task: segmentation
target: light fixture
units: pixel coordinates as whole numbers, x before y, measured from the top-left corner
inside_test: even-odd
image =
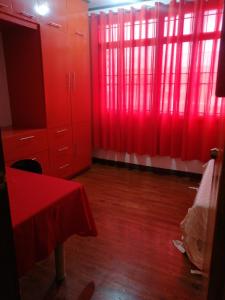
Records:
[[[45,16],[49,14],[50,10],[49,6],[47,2],[45,2],[39,5],[37,4],[35,5],[35,9],[36,13],[42,16]]]

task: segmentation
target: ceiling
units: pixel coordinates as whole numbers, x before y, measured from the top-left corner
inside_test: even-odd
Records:
[[[120,5],[133,4],[139,2],[143,2],[146,0],[90,0],[89,3],[89,9],[93,9],[104,8],[112,6]]]

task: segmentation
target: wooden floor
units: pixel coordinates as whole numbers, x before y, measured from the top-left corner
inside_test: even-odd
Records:
[[[47,260],[39,264],[21,280],[22,300],[31,300],[53,299],[62,300],[168,300],[185,300],[205,299],[203,289],[204,282],[201,277],[190,274],[191,265],[186,257],[177,251],[172,244],[172,239],[180,239],[179,224],[194,200],[195,192],[187,187],[197,185],[197,181],[182,177],[164,175],[159,175],[147,172],[94,164],[92,169],[75,179],[84,184],[86,189],[96,222],[99,234],[97,238],[83,238],[74,236],[66,242],[67,279],[60,287],[54,284],[54,261],[52,256]]]

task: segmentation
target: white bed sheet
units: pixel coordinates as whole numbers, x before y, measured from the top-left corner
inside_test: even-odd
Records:
[[[201,270],[203,270],[204,264],[204,256],[206,243],[207,233],[207,225],[209,209],[211,193],[214,165],[215,162],[212,158],[207,164],[198,190],[195,198],[193,206],[189,209],[187,214],[184,219],[180,224],[181,228],[184,247],[188,256],[192,263],[196,266]]]

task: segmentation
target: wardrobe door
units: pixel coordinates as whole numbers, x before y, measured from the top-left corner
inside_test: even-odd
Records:
[[[90,67],[89,46],[88,23],[87,11],[84,5],[83,10],[74,15],[74,23],[69,18],[69,69],[71,81],[70,96],[71,101],[73,134],[73,167],[74,173],[78,173],[84,169],[88,168],[91,164],[91,114],[90,91]],[[82,22],[78,22],[80,18]]]
[[[79,0],[68,0],[68,32],[73,35],[73,34],[80,33],[84,33],[84,28],[87,33],[88,31],[88,15],[87,13],[88,9],[88,5],[85,1]]]
[[[91,152],[92,148],[91,143],[91,129],[90,122],[77,122],[73,124],[73,145],[74,149],[73,162],[73,167],[74,173],[78,173],[83,170],[91,166]]]
[[[86,31],[80,35],[71,35],[69,41],[70,52],[69,57],[69,65],[71,85],[71,98],[72,118],[73,122],[90,121],[91,108],[90,107],[90,64],[89,51],[88,34]]]
[[[52,128],[66,125],[71,124],[71,111],[69,95],[70,86],[70,82],[68,74],[68,49],[67,44],[68,40],[66,35],[64,32],[47,25],[42,25],[41,28],[42,52],[43,60],[44,75],[45,93],[46,102],[47,124],[49,128]]]

